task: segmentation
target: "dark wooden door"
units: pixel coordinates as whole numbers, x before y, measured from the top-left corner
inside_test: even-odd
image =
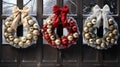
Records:
[[[40,35],[38,40],[37,43],[30,47],[25,49],[17,49],[11,46],[4,42],[3,33],[3,27],[4,21],[10,14],[11,16],[11,7],[15,5],[16,5],[21,8],[26,5],[30,7],[31,11],[30,14],[37,19],[39,25],[42,27],[44,21],[51,13],[52,15],[52,11],[51,9],[54,4],[59,4],[57,5],[61,6],[67,3],[70,9],[69,15],[74,17],[77,21],[79,28],[80,32],[82,32],[83,24],[86,17],[90,15],[89,14],[92,8],[95,4],[97,4],[101,7],[102,7],[106,4],[108,4],[109,5],[111,9],[112,15],[114,17],[118,24],[119,27],[120,25],[119,26],[120,19],[120,1],[118,0],[0,0],[0,41],[0,67],[120,67],[120,44],[119,42],[120,40],[118,41],[118,45],[114,46],[111,48],[107,50],[97,50],[93,48],[87,46],[84,42],[81,34],[76,44],[67,49],[62,50],[58,50],[47,45],[47,43],[42,39],[42,35]],[[19,31],[17,33],[18,35],[22,35],[23,33],[22,31],[23,27],[21,26],[18,27]],[[5,5],[6,3],[7,5],[7,6]],[[120,31],[120,28],[119,29]]]

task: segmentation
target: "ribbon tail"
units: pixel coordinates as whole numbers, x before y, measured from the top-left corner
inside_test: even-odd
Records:
[[[99,12],[98,17],[96,14],[97,19],[95,27],[96,26],[98,29],[99,27],[101,22],[101,18],[102,18],[101,12]]]
[[[59,16],[54,16],[53,27],[57,27],[59,20],[60,19]]]
[[[28,22],[26,18],[21,18],[21,20],[24,28],[25,26],[25,28],[28,27]]]
[[[11,28],[15,30],[16,31],[18,24],[18,23],[20,19],[20,15],[18,15],[13,21],[11,25]]]

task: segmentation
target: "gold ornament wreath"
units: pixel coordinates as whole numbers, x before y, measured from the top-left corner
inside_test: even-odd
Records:
[[[32,45],[38,38],[39,32],[39,27],[37,23],[36,24],[32,17],[28,15],[29,9],[28,7],[24,7],[23,10],[20,10],[16,5],[13,9],[13,15],[9,17],[7,17],[6,21],[5,19],[4,28],[4,35],[6,42],[7,42],[11,45],[17,48],[25,48]],[[18,25],[20,25],[23,24],[23,27],[27,29],[27,34],[24,35],[26,36],[18,37],[16,36],[15,33]]]

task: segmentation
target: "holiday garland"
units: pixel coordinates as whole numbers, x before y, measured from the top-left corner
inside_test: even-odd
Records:
[[[109,48],[115,44],[116,44],[118,37],[119,33],[118,35],[118,27],[115,21],[112,16],[109,15],[110,10],[108,5],[106,5],[102,8],[104,9],[100,9],[98,5],[96,5],[93,9],[93,14],[89,17],[86,19],[83,29],[83,36],[85,40],[88,44],[88,45],[97,49],[105,49]],[[102,21],[103,23],[103,30],[104,34],[102,38],[99,38],[97,35],[97,28],[99,28],[99,26],[101,23]],[[103,21],[100,20],[103,19]]]
[[[24,7],[23,10],[20,10],[16,5],[13,9],[13,15],[9,17],[7,17],[6,21],[5,19],[4,28],[4,36],[6,41],[11,45],[17,48],[25,48],[30,46],[38,39],[39,31],[38,24],[34,21],[32,17],[28,15],[29,9],[28,7]],[[23,23],[23,27],[27,29],[27,34],[24,35],[26,36],[18,37],[16,36],[15,33],[17,30],[16,30],[18,25],[22,25]]]
[[[66,5],[61,8],[59,8],[56,4],[53,8],[53,13],[55,14],[53,14],[47,18],[44,25],[43,24],[42,33],[44,38],[48,43],[49,45],[55,48],[62,49],[67,48],[74,44],[77,40],[79,36],[79,31],[75,20],[71,17],[67,17],[67,14],[69,10],[67,5],[66,7]],[[55,33],[55,29],[59,28],[58,27],[58,24],[61,23],[63,27],[63,28],[67,29],[68,34],[64,35],[60,37]]]

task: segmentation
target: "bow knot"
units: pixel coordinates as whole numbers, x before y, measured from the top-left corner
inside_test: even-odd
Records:
[[[16,6],[14,6],[12,11],[14,20],[13,21],[11,27],[12,29],[16,30],[16,29],[18,25],[18,22],[21,18],[21,21],[24,27],[28,26],[27,19],[25,18],[28,14],[29,10],[29,8],[25,6],[25,8],[24,6],[22,10],[20,9]]]
[[[58,23],[61,22],[62,22],[63,27],[68,27],[67,20],[67,14],[69,11],[69,9],[67,5],[64,5],[64,6],[60,8],[56,5],[54,6],[53,7],[53,13],[55,14],[53,23],[53,27],[57,27]]]

